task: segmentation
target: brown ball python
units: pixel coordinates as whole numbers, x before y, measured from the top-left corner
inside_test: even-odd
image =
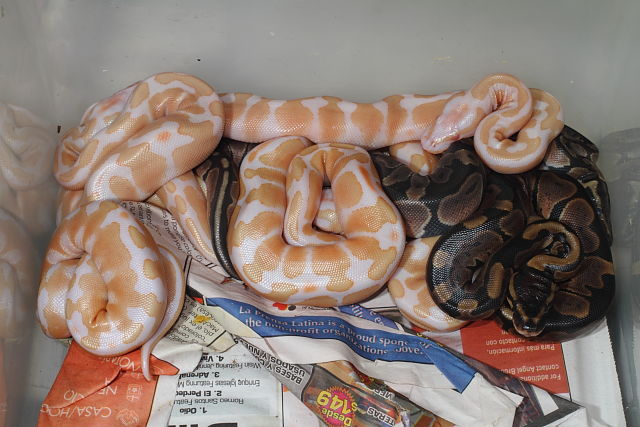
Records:
[[[554,139],[538,171],[511,177],[491,172],[485,182],[486,172],[466,141],[455,144],[441,157],[437,167],[429,176],[421,176],[389,155],[387,150],[374,150],[371,154],[385,190],[404,217],[408,238],[441,236],[434,245],[427,270],[432,296],[446,314],[465,320],[484,318],[494,314],[503,327],[527,338],[564,339],[584,332],[606,313],[614,292],[614,284],[610,250],[609,202],[606,184],[596,166],[597,147],[572,129],[566,126],[560,135]],[[238,278],[226,252],[225,238],[229,219],[238,194],[237,183],[239,165],[252,145],[224,139],[218,149],[197,171],[206,183],[210,202],[210,218],[215,249],[222,266],[234,277]],[[577,212],[560,212],[567,206],[579,206],[591,220],[586,228],[577,226]],[[551,184],[551,177],[576,190],[566,199],[553,199],[560,184]],[[554,200],[555,210],[542,207]],[[441,286],[445,283],[456,283],[457,289]],[[595,283],[595,288],[588,284],[580,288],[581,283]]]
[[[488,211],[479,210],[473,218],[455,227],[436,243],[427,267],[427,282],[435,302],[446,313],[457,319],[472,320],[488,317],[495,313],[503,328],[524,337],[546,340],[564,340],[586,332],[605,316],[613,298],[615,286],[613,266],[610,248],[609,205],[606,184],[595,164],[598,148],[567,126],[554,141],[539,169],[513,178],[489,176],[489,192],[496,179],[502,180],[517,192],[498,203],[489,203]],[[519,211],[527,217],[518,230],[506,229],[509,224],[499,214],[495,217],[490,215],[500,205],[506,206],[510,215]]]

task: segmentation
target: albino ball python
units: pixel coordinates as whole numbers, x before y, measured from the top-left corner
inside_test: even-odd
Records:
[[[358,302],[379,290],[396,268],[404,249],[405,237],[402,219],[392,202],[386,197],[367,152],[360,148],[343,144],[329,144],[313,145],[303,137],[284,137],[271,140],[259,145],[245,157],[240,170],[240,195],[231,219],[227,239],[229,254],[236,271],[248,286],[258,293],[274,301],[322,306],[334,306]],[[317,214],[325,175],[332,186],[336,209],[344,235],[340,236],[315,230],[310,226]]]
[[[303,136],[316,143],[341,142],[373,149],[421,139],[422,148],[432,153],[440,153],[447,149],[451,142],[473,135],[475,147],[483,161],[492,169],[504,173],[516,173],[531,169],[542,159],[549,143],[562,129],[562,112],[558,100],[542,90],[530,90],[516,77],[506,74],[494,74],[484,78],[469,90],[438,95],[393,95],[371,104],[350,102],[336,97],[316,97],[291,100],[274,100],[247,93],[230,93],[222,95],[225,113],[225,136],[239,141],[260,142],[281,136]],[[513,141],[507,138],[519,131],[517,139]]]
[[[199,184],[192,172],[217,146],[222,135],[223,119],[223,107],[216,93],[207,83],[193,76],[177,73],[161,73],[134,84],[91,106],[85,113],[79,126],[68,131],[63,137],[56,153],[54,172],[56,179],[66,191],[61,194],[59,220],[76,207],[89,201],[102,200],[127,200],[142,201],[154,196],[151,201],[171,211],[197,249],[211,262],[216,262],[211,246],[210,232],[206,219],[206,201]]]
[[[52,337],[72,336],[88,351],[101,355],[118,355],[142,346],[144,375],[149,377],[148,355],[155,344],[173,323],[182,305],[184,294],[184,278],[175,260],[166,250],[156,247],[151,238],[129,213],[116,203],[121,200],[147,200],[171,211],[200,253],[210,260],[215,260],[206,215],[206,200],[201,186],[192,171],[215,149],[222,135],[223,107],[214,90],[204,82],[192,76],[176,73],[163,73],[152,76],[92,105],[85,114],[80,125],[64,135],[56,153],[54,175],[64,189],[60,196],[59,227],[50,244],[43,269],[38,304],[39,317],[43,330]],[[114,275],[110,263],[119,263],[130,273]],[[105,227],[128,227],[130,233],[105,232]],[[104,218],[99,215],[104,211],[115,212]]]
[[[30,312],[37,288],[37,274],[38,254],[27,231],[20,221],[8,212],[0,208],[0,338],[15,338],[24,334],[24,329],[31,320]]]
[[[49,336],[55,338],[73,337],[77,343],[91,353],[104,356],[124,354],[144,345],[143,352],[148,356],[151,348],[175,321],[180,312],[184,295],[184,277],[179,264],[170,252],[158,246],[144,226],[139,223],[131,213],[114,201],[89,202],[77,209],[65,218],[53,235],[43,265],[37,312],[42,329]],[[145,376],[149,376],[147,360],[145,367]]]
[[[51,213],[54,209],[56,186],[52,176],[52,159],[56,144],[56,138],[52,127],[26,109],[13,105],[0,103],[0,200],[4,208],[22,220],[24,225],[34,238],[39,238],[50,232],[54,225]]]

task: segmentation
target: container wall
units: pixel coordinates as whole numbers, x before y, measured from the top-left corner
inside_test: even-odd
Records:
[[[639,233],[640,179],[631,173],[636,167],[638,140],[640,101],[640,57],[637,46],[640,39],[640,3],[634,0],[539,2],[496,0],[485,2],[454,1],[444,2],[329,1],[319,2],[277,1],[116,1],[84,2],[69,0],[8,0],[0,13],[0,49],[5,59],[0,64],[1,101],[25,106],[63,131],[77,124],[84,110],[95,101],[153,73],[170,70],[196,74],[221,91],[246,91],[277,99],[329,94],[357,101],[372,101],[394,93],[435,93],[468,87],[489,72],[508,72],[520,77],[528,86],[546,89],[558,98],[564,107],[566,123],[598,144],[603,152],[602,169],[611,183],[616,243],[614,249],[619,293],[610,321],[627,416],[640,423],[638,402],[640,299],[636,290],[640,264]],[[20,392],[28,403],[25,414],[33,414],[64,353],[37,331],[34,340],[38,350],[9,345],[10,351],[32,356],[30,388]]]

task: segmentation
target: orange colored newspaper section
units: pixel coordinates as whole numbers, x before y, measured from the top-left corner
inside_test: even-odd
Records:
[[[460,330],[464,354],[510,374],[522,380],[535,385],[552,393],[569,393],[569,388],[561,344],[529,341],[504,331],[493,321],[478,321]]]
[[[102,358],[88,353],[73,341],[61,369],[50,391],[42,405],[38,426],[43,427],[85,426],[104,427],[118,425],[130,427],[139,427],[146,426],[156,387],[157,379],[148,382],[143,376],[140,369],[140,350],[122,356]],[[170,364],[157,359],[152,356],[151,369],[154,375],[175,375],[179,371]]]

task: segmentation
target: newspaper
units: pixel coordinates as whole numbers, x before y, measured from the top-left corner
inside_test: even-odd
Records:
[[[153,367],[166,361],[172,369],[157,369],[158,380],[146,386],[151,396],[145,406],[136,406],[136,418],[128,411],[111,409],[111,424],[90,424],[138,426],[379,426],[444,426],[605,425],[598,406],[592,411],[567,400],[586,387],[582,384],[575,385],[575,378],[584,378],[584,371],[577,372],[566,362],[581,360],[559,343],[528,343],[507,335],[489,322],[479,322],[459,332],[431,337],[405,326],[385,293],[366,303],[337,309],[285,305],[267,301],[226,276],[219,266],[197,262],[198,254],[181,233],[174,219],[165,211],[145,203],[125,202],[125,206],[149,228],[156,240],[183,260],[189,294],[179,321],[153,352]],[[100,421],[98,408],[129,400],[122,386],[114,393],[115,381],[129,374],[118,365],[118,374],[110,381],[93,375],[93,388],[69,394],[68,380],[57,382],[42,406],[41,425],[56,417],[77,422],[93,410],[93,421]],[[72,363],[65,362],[59,380]],[[616,381],[614,372],[606,381]],[[611,370],[603,369],[601,375],[611,374]],[[134,366],[131,375],[140,375]],[[519,378],[541,386],[530,385]],[[93,399],[101,405],[91,405]]]

